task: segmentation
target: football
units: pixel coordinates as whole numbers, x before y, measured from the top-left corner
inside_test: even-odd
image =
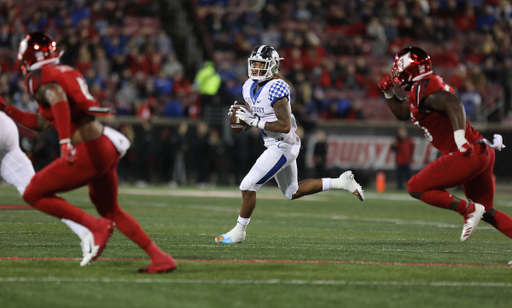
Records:
[[[235,101],[233,111],[230,117],[230,125],[232,129],[235,134],[238,134],[245,130],[249,125],[243,121],[239,120],[236,116],[236,111],[237,111],[239,107],[237,106],[246,106],[244,102],[239,101]]]

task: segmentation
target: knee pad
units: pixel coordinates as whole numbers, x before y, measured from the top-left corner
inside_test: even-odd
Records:
[[[254,183],[251,181],[246,178],[248,177],[245,177],[242,181],[239,187],[240,190],[243,191],[257,191],[254,188]]]

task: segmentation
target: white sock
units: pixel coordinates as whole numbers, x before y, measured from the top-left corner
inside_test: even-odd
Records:
[[[89,231],[89,229],[77,223],[67,219],[62,218],[61,221],[67,225],[82,241],[84,237]]]
[[[248,218],[242,218],[240,215],[237,220],[238,224],[240,224],[244,226],[247,226],[249,223],[251,218],[250,217]]]
[[[322,178],[322,189],[323,191],[330,190],[332,187],[332,180],[334,179],[328,178]]]
[[[233,232],[231,231],[239,232],[244,232],[246,228],[250,221],[250,218],[243,218],[239,216],[237,222],[236,226],[229,232]]]

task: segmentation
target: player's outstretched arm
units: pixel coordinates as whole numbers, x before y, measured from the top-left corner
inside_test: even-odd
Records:
[[[392,113],[400,120],[404,121],[410,119],[410,111],[408,101],[401,98],[397,96],[394,89],[394,85],[391,79],[391,76],[387,75],[377,84],[382,91],[386,99],[386,102]]]
[[[38,114],[25,112],[20,110],[13,106],[8,105],[3,99],[4,98],[0,97],[0,111],[4,112],[16,122],[25,127],[31,130],[38,131],[43,131],[47,130],[50,126],[50,122],[45,119],[45,118]]]

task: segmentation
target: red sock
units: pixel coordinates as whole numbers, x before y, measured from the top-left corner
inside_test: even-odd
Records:
[[[68,219],[75,222],[83,225],[91,230],[95,227],[97,218],[93,217],[82,210],[70,204],[65,200],[57,196],[40,198],[41,199],[35,199],[25,194],[24,197],[25,201],[38,210],[50,215],[54,216],[60,219],[63,218]]]
[[[475,211],[475,207],[474,203],[470,202],[460,199],[459,203],[456,209],[456,213],[457,212],[463,216],[465,216],[469,213],[471,213]]]
[[[145,232],[137,221],[130,215],[119,208],[113,214],[108,214],[104,216],[107,218],[113,220],[116,224],[117,229],[130,239],[140,246],[144,250],[153,242],[150,238]]]
[[[420,200],[430,205],[432,205],[441,208],[448,209],[452,203],[453,197],[449,192],[442,190],[431,190],[423,193],[422,198],[421,196]]]
[[[151,242],[149,246],[145,249],[146,252],[150,257],[153,261],[158,261],[159,258],[165,255],[165,253],[153,242]]]
[[[506,214],[500,211],[496,210],[494,216],[490,221],[486,220],[485,221],[489,223],[493,226],[498,230],[510,238],[512,238],[512,218]]]

